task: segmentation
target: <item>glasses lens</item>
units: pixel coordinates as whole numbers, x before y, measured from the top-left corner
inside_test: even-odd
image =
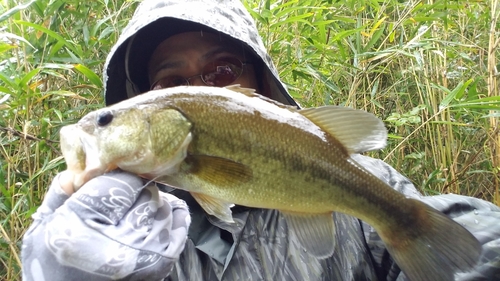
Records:
[[[201,75],[201,78],[205,84],[209,86],[223,87],[230,84],[241,76],[243,69],[243,63],[239,59],[228,57],[229,58],[224,58],[211,62],[204,67]],[[186,79],[181,76],[171,75],[160,79],[152,84],[151,90],[155,90],[179,86],[189,85],[189,80],[199,76],[195,76]]]
[[[243,69],[243,65],[241,61],[235,58],[224,58],[212,62],[206,65],[203,70],[201,77],[205,84],[210,86],[223,87],[228,85],[238,79],[241,74]]]
[[[169,76],[162,78],[154,83],[151,87],[151,90],[155,90],[173,87],[187,85],[189,85],[188,81],[184,78],[180,76]]]

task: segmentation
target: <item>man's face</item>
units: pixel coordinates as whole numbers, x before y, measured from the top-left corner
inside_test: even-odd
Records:
[[[236,59],[244,63],[247,62],[242,46],[232,44],[226,40],[222,41],[218,35],[209,33],[193,32],[188,32],[175,35],[162,42],[155,50],[149,62],[148,72],[150,85],[166,77],[177,77],[180,79],[189,79],[189,85],[203,86],[211,83],[204,83],[200,75],[207,69],[207,65],[215,61]],[[240,76],[230,84],[239,84],[243,87],[258,89],[258,85],[252,64],[243,64],[243,70]]]

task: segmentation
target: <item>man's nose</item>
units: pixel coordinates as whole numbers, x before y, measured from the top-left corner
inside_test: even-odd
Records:
[[[196,75],[198,76],[190,77],[188,81],[189,83],[189,85],[196,86],[206,86],[206,82],[205,84],[201,78],[201,75]]]

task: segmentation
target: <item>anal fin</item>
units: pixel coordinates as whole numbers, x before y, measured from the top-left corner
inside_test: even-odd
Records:
[[[287,222],[290,235],[292,232],[308,253],[318,258],[327,258],[333,255],[335,247],[335,227],[332,213],[324,214],[306,214],[282,212]]]

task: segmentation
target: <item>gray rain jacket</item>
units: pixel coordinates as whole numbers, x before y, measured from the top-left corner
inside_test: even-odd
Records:
[[[167,280],[188,280],[192,281],[213,280],[326,280],[406,280],[389,255],[379,237],[369,225],[353,217],[338,213],[334,214],[337,234],[336,248],[333,256],[326,259],[318,259],[305,252],[293,236],[289,236],[286,222],[282,215],[276,210],[255,209],[238,206],[233,209],[234,220],[238,223],[229,225],[213,217],[206,215],[188,193],[176,190],[171,192],[188,203],[192,221],[185,246],[178,260],[161,260],[171,272]],[[266,75],[270,84],[274,99],[289,104],[295,104],[280,81],[276,70],[259,36],[253,20],[239,0],[147,0],[142,2],[110,54],[106,63],[105,84],[107,105],[115,103],[148,90],[149,83],[145,74],[149,56],[158,44],[169,36],[181,32],[199,30],[216,32],[240,41],[247,49],[264,62],[267,67]],[[394,188],[409,197],[418,198],[447,214],[470,230],[483,245],[483,255],[475,270],[456,277],[460,280],[500,280],[500,208],[479,199],[455,195],[445,195],[429,197],[421,197],[409,180],[381,161],[355,154],[353,158],[368,170]],[[45,239],[42,219],[54,220],[49,202],[34,216],[35,222],[25,237],[23,251],[27,280],[36,280],[35,275],[43,269],[51,275],[50,261],[44,260],[36,253],[42,244],[37,242]],[[116,241],[139,241],[123,237],[129,232],[120,233],[112,232],[116,234],[106,236]],[[170,233],[170,239],[181,239],[183,231]],[[78,211],[82,204],[78,203],[71,208]],[[101,229],[95,222],[89,225],[94,229]],[[59,216],[68,216],[66,212],[58,212]],[[182,209],[182,203],[177,203],[178,208]],[[86,219],[80,227],[85,228]],[[91,280],[104,280],[96,277]],[[96,271],[104,272],[102,267]]]

